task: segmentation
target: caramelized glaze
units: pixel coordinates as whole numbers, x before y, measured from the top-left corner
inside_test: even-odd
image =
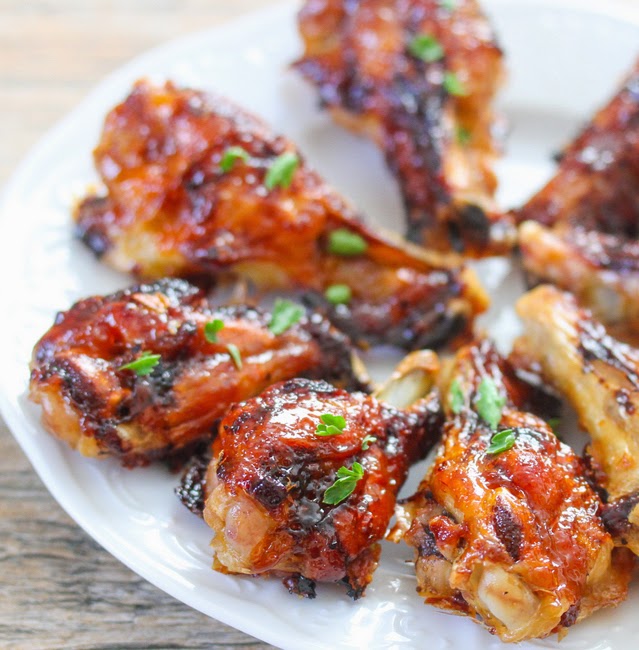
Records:
[[[129,466],[172,455],[213,434],[216,423],[231,403],[254,395],[275,381],[297,376],[325,378],[350,388],[362,387],[353,370],[348,340],[319,315],[310,313],[278,337],[268,330],[271,314],[246,306],[213,308],[202,292],[184,280],[168,280],[150,285],[142,285],[104,297],[96,296],[81,301],[57,316],[54,326],[35,345],[31,367],[30,398],[42,406],[44,427],[88,456],[116,455]],[[144,351],[160,355],[160,361],[146,377],[121,367],[140,357]],[[218,318],[225,323],[216,342],[209,342],[204,333],[205,324]],[[239,348],[243,364],[238,368],[227,350],[231,342]]]
[[[167,84],[159,88],[141,80],[126,99],[109,113],[94,158],[108,194],[86,197],[76,211],[77,234],[101,259],[115,268],[153,279],[168,275],[205,277],[216,280],[230,274],[249,280],[262,289],[296,289],[307,293],[306,299],[349,330],[357,341],[395,344],[409,348],[438,345],[470,330],[474,317],[487,307],[487,298],[473,271],[454,266],[440,255],[411,249],[373,232],[361,222],[351,207],[313,171],[290,141],[273,133],[263,122],[224,98]],[[289,187],[266,188],[266,173],[284,152],[295,153],[300,161]],[[366,250],[352,257],[330,253],[330,234],[339,229],[347,229],[364,241]],[[347,283],[353,294],[348,307],[330,305],[323,295],[328,286]],[[248,161],[239,160],[225,173],[220,165],[227,149],[240,146],[247,152]]]
[[[385,155],[389,167],[399,181],[407,214],[409,239],[432,248],[475,255],[503,252],[513,241],[510,219],[498,212],[493,199],[496,182],[492,166],[498,152],[493,137],[494,118],[491,103],[504,75],[501,51],[496,44],[490,27],[476,0],[459,0],[451,11],[436,0],[306,0],[298,19],[306,52],[294,66],[317,88],[322,102],[338,122],[373,139]],[[409,52],[413,38],[425,35],[432,36],[443,49],[443,58],[428,63]],[[450,93],[444,81],[445,74],[453,72],[465,88],[463,96]]]

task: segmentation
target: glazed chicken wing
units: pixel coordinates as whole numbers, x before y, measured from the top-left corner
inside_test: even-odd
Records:
[[[612,338],[587,310],[580,308],[573,297],[550,286],[541,286],[519,300],[517,310],[524,322],[525,334],[516,344],[516,355],[529,364],[538,364],[547,379],[566,396],[577,412],[581,423],[593,439],[588,452],[600,469],[598,475],[607,493],[608,504],[606,518],[620,542],[639,554],[639,351]]]
[[[204,518],[216,533],[212,543],[215,554],[214,568],[227,573],[281,576],[290,591],[313,597],[316,580],[344,582],[353,599],[362,595],[378,563],[380,548],[377,542],[382,539],[393,513],[396,496],[406,477],[410,464],[423,457],[437,435],[440,422],[439,400],[435,393],[404,410],[361,393],[349,393],[323,382],[296,379],[273,386],[258,397],[234,406],[223,419],[214,446],[214,459],[207,473]],[[426,360],[424,384],[414,395],[421,397],[430,390],[438,366],[433,353],[418,353]]]
[[[109,113],[94,160],[108,192],[105,196],[91,196],[81,201],[76,214],[78,236],[102,259],[117,269],[152,278],[168,275],[220,277],[232,273],[267,289],[298,289],[307,292],[309,303],[322,308],[359,341],[392,343],[409,348],[433,346],[469,329],[475,315],[486,308],[487,298],[473,271],[444,264],[442,257],[396,244],[368,229],[339,195],[308,167],[293,144],[284,137],[274,135],[263,122],[223,98],[192,90],[181,90],[169,83],[160,88],[139,81],[128,98]],[[337,286],[342,298],[326,300],[325,290]]]
[[[31,367],[30,398],[42,406],[43,426],[86,456],[117,455],[125,465],[134,466],[175,454],[212,435],[215,423],[232,403],[255,395],[272,383],[296,376],[327,379],[350,389],[363,387],[353,371],[349,341],[318,314],[305,314],[287,330],[276,335],[269,326],[273,319],[269,313],[245,306],[211,307],[200,290],[181,280],[168,280],[149,285],[142,285],[104,297],[95,296],[81,301],[57,316],[55,324],[35,346]]]
[[[586,481],[584,463],[555,436],[547,423],[527,410],[541,410],[549,405],[547,396],[525,383],[486,340],[461,349],[443,377],[442,386],[446,421],[442,445],[417,494],[398,508],[398,523],[392,535],[395,540],[402,536],[416,551],[416,569],[419,593],[431,604],[454,613],[467,615],[483,624],[504,641],[512,642],[545,636],[563,630],[601,607],[616,604],[626,596],[633,558],[625,549],[616,549],[600,518],[601,501]]]
[[[294,65],[317,89],[321,100],[338,122],[373,139],[384,153],[389,167],[399,180],[407,214],[409,239],[428,247],[478,256],[506,251],[513,241],[513,229],[508,217],[499,213],[493,199],[496,181],[492,168],[497,152],[492,132],[494,119],[491,103],[504,76],[502,54],[476,0],[458,0],[451,9],[438,0],[307,0],[298,18],[305,51],[303,58]]]
[[[622,88],[609,104],[596,114],[592,121],[564,151],[556,176],[516,214],[518,221],[525,222],[520,229],[520,242],[524,266],[533,281],[546,281],[573,292],[582,304],[593,310],[597,317],[609,325],[623,325],[629,331],[636,331],[639,326],[639,60]]]

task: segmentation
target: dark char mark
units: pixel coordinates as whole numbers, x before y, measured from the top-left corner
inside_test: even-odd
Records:
[[[523,538],[523,531],[521,523],[503,499],[498,498],[493,510],[492,521],[497,536],[504,546],[511,557],[515,562],[519,560]]]
[[[614,502],[605,505],[603,509],[602,516],[604,524],[613,537],[622,537],[631,527],[628,517],[633,510],[639,503],[639,491],[621,498]]]
[[[207,469],[212,456],[210,445],[208,445],[196,455],[192,457],[185,469],[179,485],[175,489],[175,494],[184,506],[197,516],[202,517],[205,503],[206,475]]]
[[[309,599],[314,599],[316,596],[316,582],[303,576],[300,574],[293,574],[283,579],[282,583],[288,590],[290,594],[294,594]]]
[[[630,358],[632,352],[628,346],[615,340],[606,334],[605,328],[600,324],[586,318],[581,320],[578,326],[579,346],[580,353],[585,363],[585,371],[591,370],[591,362],[600,360],[620,371],[633,386],[634,388],[639,389],[639,378],[635,371],[635,365]]]

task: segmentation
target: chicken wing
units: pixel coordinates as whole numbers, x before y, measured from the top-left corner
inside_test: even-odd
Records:
[[[574,293],[582,304],[593,310],[597,317],[609,325],[624,325],[628,331],[636,331],[639,325],[639,60],[622,88],[608,104],[596,114],[592,121],[564,151],[557,173],[543,189],[515,214],[518,222],[525,222],[520,229],[520,242],[524,266],[533,281],[551,282]]]
[[[255,395],[274,382],[297,376],[327,379],[352,390],[363,386],[353,370],[349,341],[318,314],[298,312],[299,320],[279,334],[272,333],[272,314],[245,306],[211,307],[201,291],[183,280],[174,279],[137,287],[104,297],[95,296],[81,301],[57,316],[55,323],[35,346],[31,367],[30,398],[42,406],[42,418],[46,429],[86,456],[117,456],[125,466],[134,466],[178,453],[202,439],[210,438],[215,424],[231,403]]]
[[[436,458],[417,494],[398,508],[398,523],[391,536],[396,540],[402,536],[416,551],[417,590],[429,603],[451,612],[471,616],[507,642],[543,637],[566,628],[603,606],[616,604],[626,596],[633,561],[626,549],[616,549],[599,515],[602,504],[586,480],[584,465],[571,449],[559,441],[545,421],[527,411],[553,406],[547,395],[523,381],[508,362],[501,358],[489,342],[483,341],[461,349],[441,380],[445,417],[444,438]]]
[[[494,118],[491,103],[504,77],[502,55],[490,27],[476,0],[458,0],[452,8],[437,0],[307,0],[299,15],[299,25],[306,53],[294,66],[317,88],[321,100],[336,121],[373,139],[384,153],[388,165],[399,181],[407,214],[407,238],[428,247],[478,256],[506,251],[513,242],[514,230],[508,217],[497,210],[494,200],[496,181],[492,168],[498,151],[493,136]]]
[[[169,83],[158,88],[139,81],[128,98],[108,115],[100,143],[95,152],[95,162],[107,189],[107,196],[91,196],[81,201],[76,214],[78,236],[101,258],[115,268],[152,278],[168,275],[220,277],[232,272],[266,289],[300,289],[308,292],[308,301],[345,326],[357,341],[392,343],[409,348],[432,347],[470,329],[474,316],[487,307],[487,298],[472,270],[447,265],[441,256],[400,245],[374,233],[361,222],[347,203],[307,166],[291,142],[270,132],[264,123],[225,99],[193,90],[181,90]],[[336,286],[341,289],[341,299],[326,300],[325,291]]]
[[[612,529],[620,542],[639,554],[639,351],[612,338],[587,310],[580,308],[572,296],[550,286],[542,286],[522,297],[517,304],[517,311],[524,323],[525,333],[516,343],[515,353],[523,363],[537,364],[551,383],[566,396],[577,412],[581,423],[593,440],[588,451],[600,469],[599,478],[606,490],[608,503],[606,519],[614,523]]]
[[[215,552],[214,568],[227,573],[280,576],[290,591],[313,598],[316,580],[343,582],[352,598],[361,596],[372,577],[381,551],[377,542],[382,539],[391,518],[397,494],[404,481],[411,463],[423,457],[438,435],[441,418],[437,392],[424,397],[430,390],[439,365],[433,353],[417,353],[425,363],[416,393],[414,378],[396,380],[413,384],[410,393],[423,398],[405,410],[361,393],[349,393],[323,382],[297,379],[277,384],[258,397],[234,406],[221,421],[219,435],[213,445],[214,457],[206,477],[205,521],[216,531],[211,545]],[[387,389],[383,395],[392,396],[394,389]]]

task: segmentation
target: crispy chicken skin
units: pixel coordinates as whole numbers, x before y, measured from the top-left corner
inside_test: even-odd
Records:
[[[547,406],[543,393],[523,382],[489,342],[483,341],[461,349],[443,376],[441,384],[446,419],[443,441],[434,462],[416,495],[398,507],[398,522],[391,538],[403,538],[415,549],[418,590],[428,603],[455,613],[471,616],[505,641],[512,642],[541,637],[563,630],[601,607],[617,604],[626,596],[633,558],[625,549],[616,549],[599,515],[602,503],[585,478],[585,466],[570,448],[559,441],[545,421],[526,411]],[[487,453],[493,433],[479,414],[480,384],[488,377],[506,401],[497,430],[512,429],[515,433],[514,446],[500,453]],[[453,382],[460,394],[458,406],[453,403]]]
[[[223,419],[214,446],[214,459],[207,472],[204,518],[214,531],[215,569],[228,573],[281,576],[289,590],[313,598],[315,582],[343,582],[354,599],[362,595],[377,565],[381,548],[377,542],[383,538],[393,513],[396,496],[405,479],[411,463],[423,457],[436,438],[441,422],[439,399],[435,392],[404,411],[363,393],[349,393],[320,381],[295,379],[272,386],[260,396],[234,406]],[[329,488],[337,481],[340,468],[352,469],[359,463],[364,471],[351,494],[335,505],[325,502]],[[319,436],[316,432],[323,414],[343,415],[347,425],[339,435]],[[430,390],[437,367],[434,355],[428,354],[433,371],[424,389]]]
[[[200,276],[216,279],[230,273],[250,280],[265,289],[296,289],[308,292],[308,301],[347,328],[353,338],[370,343],[384,342],[411,348],[432,347],[470,329],[474,316],[487,308],[487,297],[473,272],[446,263],[441,255],[414,250],[373,233],[361,222],[348,204],[306,165],[290,140],[273,134],[264,123],[228,100],[193,90],[179,89],[170,83],[158,88],[144,81],[137,83],[128,98],[109,113],[94,158],[108,194],[87,197],[79,205],[75,215],[79,237],[102,259],[115,268],[153,279],[165,275]],[[266,188],[266,177],[279,155],[294,151],[300,160],[289,187]],[[349,256],[329,251],[332,233],[345,229],[363,240],[365,249]],[[332,306],[324,299],[324,290],[335,284],[349,284],[353,295],[348,305]],[[237,159],[229,171],[222,171],[221,163],[230,147],[243,147],[249,159]]]
[[[628,331],[638,330],[639,323],[639,60],[620,91],[594,118],[564,152],[556,175],[525,206],[515,213],[517,220],[524,223],[520,229],[520,242],[524,266],[533,281],[551,282],[574,293],[583,305],[593,310],[597,317],[609,325],[625,325]]]
[[[128,467],[181,453],[187,447],[212,436],[216,423],[231,403],[253,396],[272,383],[296,376],[327,379],[350,389],[363,387],[353,371],[349,341],[318,314],[308,314],[278,337],[269,331],[270,314],[247,306],[211,307],[200,290],[183,280],[174,279],[136,287],[108,296],[86,298],[57,316],[55,323],[35,346],[31,366],[30,398],[42,406],[42,419],[46,429],[86,456],[116,456]],[[151,373],[145,376],[121,367],[139,358],[144,351],[161,356]],[[208,342],[204,332],[205,324],[217,319],[225,323],[215,342]],[[228,350],[229,343],[238,346],[242,367],[237,367]]]
[[[503,252],[514,242],[514,231],[509,218],[498,211],[493,198],[497,182],[492,167],[498,152],[492,135],[494,118],[491,103],[504,77],[502,55],[488,23],[475,0],[458,0],[451,11],[436,0],[307,0],[299,15],[299,25],[306,52],[294,66],[317,88],[322,104],[326,106],[336,121],[376,141],[401,186],[407,215],[408,239],[428,247],[475,256]],[[443,49],[443,58],[428,63],[410,52],[414,38],[425,35],[432,36]],[[443,80],[452,72],[461,83],[464,95],[454,94]]]
[[[620,544],[627,545],[639,555],[639,351],[610,337],[603,326],[593,318],[590,312],[578,306],[574,297],[551,286],[541,286],[521,298],[517,304],[517,310],[524,323],[524,335],[516,343],[515,352],[520,362],[539,367],[549,382],[565,395],[577,412],[582,425],[591,436],[592,442],[588,450],[598,468],[598,478],[606,492],[608,502],[605,518]]]

